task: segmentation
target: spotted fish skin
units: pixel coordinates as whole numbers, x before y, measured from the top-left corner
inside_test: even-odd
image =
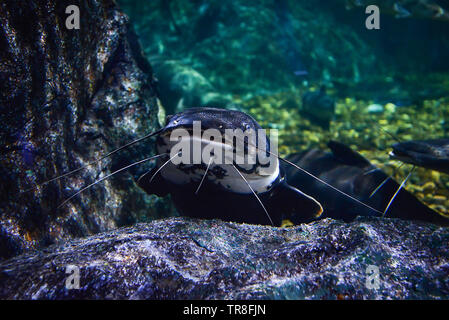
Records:
[[[279,164],[279,160],[275,157],[273,166],[268,168],[257,160],[255,164],[245,165],[221,163],[217,164],[204,162],[188,164],[175,164],[170,161],[170,156],[166,155],[159,160],[156,167],[150,173],[143,175],[137,184],[149,194],[154,194],[160,197],[170,195],[178,211],[182,215],[199,218],[211,219],[216,218],[228,221],[257,224],[269,224],[280,225],[282,220],[287,218],[298,224],[313,219],[322,214],[322,207],[317,201],[299,190],[287,184],[285,173]],[[184,129],[192,133],[194,121],[201,121],[201,130],[215,129],[222,133],[227,129],[252,130],[256,131],[263,128],[250,116],[239,111],[211,108],[192,108],[167,118],[166,124],[157,140],[156,146],[158,154],[170,153],[175,143],[168,138],[175,129]],[[261,145],[255,146],[266,152],[270,152],[270,141],[266,138]],[[202,149],[207,143],[201,137]]]

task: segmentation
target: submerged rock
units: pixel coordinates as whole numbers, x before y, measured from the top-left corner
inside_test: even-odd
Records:
[[[327,219],[291,228],[279,228],[222,222],[218,220],[198,220],[182,218],[172,218],[103,233],[83,239],[71,240],[63,244],[51,246],[43,250],[20,255],[0,264],[0,299],[66,299],[71,298],[96,299],[292,299],[396,299],[449,298],[449,229],[392,219],[368,218],[358,219],[349,224]],[[79,289],[66,289],[65,285],[71,274],[66,274],[68,266],[79,269]],[[377,267],[379,271],[379,282],[374,281],[371,274]]]
[[[322,85],[318,91],[310,91],[305,93],[302,98],[302,103],[301,114],[310,119],[314,123],[322,127],[327,130],[329,129],[330,123],[335,115],[335,100],[330,96],[326,94],[326,88]]]
[[[161,101],[168,114],[172,114],[183,111],[185,109],[201,106],[218,107],[223,108],[231,104],[232,100],[228,97],[217,92],[209,81],[202,75],[191,67],[183,65],[177,61],[154,61],[152,62],[159,85],[159,92]]]
[[[371,105],[367,106],[366,111],[370,113],[377,114],[384,112],[384,106],[380,104],[369,104]]]
[[[36,184],[50,179],[86,164],[121,145],[154,130],[157,126],[157,102],[151,68],[141,53],[141,49],[125,15],[119,11],[112,0],[89,0],[80,2],[80,29],[67,30],[65,22],[68,15],[64,12],[73,1],[27,1],[19,4],[15,1],[1,1],[0,9],[0,138],[0,260],[18,254],[24,249],[44,246],[61,239],[87,235],[129,224],[150,213],[147,206],[155,200],[139,190],[129,174],[98,185],[82,194],[64,207],[57,207],[67,198],[83,187],[138,157],[143,158],[153,151],[151,145],[143,143],[129,151],[126,157],[109,159],[69,177],[35,188]]]

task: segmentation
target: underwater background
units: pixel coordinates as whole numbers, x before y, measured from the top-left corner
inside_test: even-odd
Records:
[[[0,5],[0,265],[0,299],[449,299],[449,195],[449,147],[449,0],[356,0],[302,1],[110,0],[1,0]],[[278,178],[306,194],[316,194],[325,209],[319,221],[283,221],[282,227],[247,223],[254,215],[253,205],[233,211],[239,222],[217,214],[221,199],[204,201],[201,219],[183,216],[173,193],[161,198],[138,183],[140,178],[158,168],[159,163],[141,161],[157,154],[155,138],[141,139],[163,127],[167,116],[200,105],[241,111],[255,118],[263,128],[279,130],[279,150],[282,157],[309,167],[316,175],[345,189],[345,196],[294,166],[281,167]],[[390,152],[398,141],[445,138],[446,144],[436,156],[442,158],[438,172],[391,159]],[[298,206],[301,215],[315,213],[291,200],[285,187],[271,208],[285,210]],[[80,29],[67,27],[67,7],[79,6]],[[371,13],[365,11],[370,4],[380,9],[379,28],[369,29]],[[68,271],[80,270],[80,288],[67,287]],[[380,284],[366,282],[376,270]],[[241,206],[241,201],[229,201],[223,207]],[[184,201],[197,207],[200,197]],[[241,114],[220,110],[221,115]],[[395,191],[398,196],[389,208]],[[406,190],[398,192],[403,181]]]
[[[398,161],[389,160],[388,154],[393,144],[400,141],[449,137],[449,16],[445,10],[449,7],[449,1],[356,1],[344,0],[322,1],[208,1],[139,1],[119,0],[119,5],[129,15],[160,85],[161,102],[169,114],[191,106],[206,105],[225,107],[244,111],[252,115],[265,128],[279,128],[279,149],[282,156],[314,147],[325,149],[329,139],[347,144],[397,180],[402,182],[412,166],[401,166]],[[405,187],[432,208],[443,214],[449,214],[449,176],[431,170],[417,168]],[[371,3],[380,8],[380,29],[367,30],[365,9]]]

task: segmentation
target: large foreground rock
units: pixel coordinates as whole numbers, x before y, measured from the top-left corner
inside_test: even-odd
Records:
[[[449,229],[391,219],[360,219],[348,224],[329,219],[291,228],[280,228],[230,223],[214,220],[196,220],[180,218],[173,218],[133,226],[50,247],[43,251],[26,254],[13,258],[0,264],[0,298],[51,299],[79,298],[184,299],[247,299],[251,298],[288,299],[345,299],[349,298],[384,299],[449,298]],[[67,265],[79,266],[80,274],[80,289],[65,289]],[[380,276],[379,289],[373,288],[376,282],[368,281],[367,268],[370,264],[379,267]]]
[[[10,257],[30,248],[39,248],[63,239],[84,236],[130,224],[155,211],[154,199],[147,196],[137,187],[129,173],[95,186],[63,207],[58,206],[78,190],[115,169],[138,158],[143,158],[153,152],[153,145],[147,142],[131,150],[123,158],[115,157],[71,176],[30,190],[38,183],[45,181],[86,164],[121,145],[154,130],[158,127],[157,113],[156,87],[151,68],[144,57],[126,16],[118,10],[113,0],[39,0],[23,1],[7,0],[0,3],[0,248],[0,259]],[[66,6],[78,4],[80,12],[80,30],[66,28]]]

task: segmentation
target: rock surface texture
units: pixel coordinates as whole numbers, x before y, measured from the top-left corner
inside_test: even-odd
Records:
[[[152,151],[151,144],[147,143],[128,151],[126,156],[109,159],[69,177],[37,187],[35,185],[86,164],[121,145],[154,130],[158,126],[157,117],[158,109],[152,70],[141,53],[140,47],[125,15],[120,12],[112,0],[57,1],[47,0],[21,2],[5,0],[0,3],[0,151],[0,260],[16,255],[25,249],[42,247],[62,239],[84,236],[129,224],[150,213],[147,208],[154,199],[147,196],[136,187],[131,174],[126,174],[96,186],[62,207],[58,207],[63,201],[80,189],[132,160],[147,157]],[[80,10],[80,30],[66,28],[66,6],[77,4]]]
[[[67,299],[71,298],[92,299],[323,299],[398,299],[449,298],[449,229],[391,219],[369,218],[359,219],[349,224],[327,219],[291,228],[279,228],[222,222],[218,220],[199,220],[179,218],[171,218],[119,229],[49,247],[41,251],[23,254],[0,264],[0,299]],[[79,268],[79,289],[66,289],[65,285],[70,274],[65,274],[69,264]],[[370,275],[369,266],[377,266],[379,270],[378,288]]]

